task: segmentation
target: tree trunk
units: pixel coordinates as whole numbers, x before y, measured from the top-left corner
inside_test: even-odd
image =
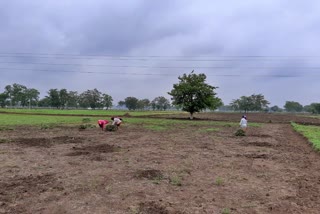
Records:
[[[193,113],[190,112],[190,120],[193,120]]]

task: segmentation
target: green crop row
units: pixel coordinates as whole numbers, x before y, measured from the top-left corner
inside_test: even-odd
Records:
[[[319,126],[301,125],[295,123],[291,123],[291,124],[295,131],[299,132],[300,133],[308,139],[312,144],[315,150],[320,150],[320,128]]]

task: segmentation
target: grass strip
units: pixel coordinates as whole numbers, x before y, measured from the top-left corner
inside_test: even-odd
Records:
[[[320,127],[318,126],[307,125],[303,125],[297,124],[292,122],[291,124],[294,130],[306,137],[312,144],[314,149],[318,151],[320,151]]]
[[[65,110],[55,109],[0,109],[1,112],[15,113],[36,114],[49,114],[60,115],[58,114],[65,115],[80,115],[78,116],[85,115],[109,115],[122,116],[126,114],[128,114],[132,116],[143,116],[154,115],[171,114],[175,114],[180,113],[182,112],[172,111],[138,111],[118,110],[69,110],[63,109]]]

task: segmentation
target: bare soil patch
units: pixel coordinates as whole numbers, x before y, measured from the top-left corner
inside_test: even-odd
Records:
[[[57,136],[59,137],[45,138],[17,138],[10,141],[18,145],[28,147],[50,147],[54,145],[61,144],[78,143],[82,143],[82,138],[77,137],[61,136]]]
[[[273,143],[262,141],[264,142],[245,142],[241,143],[241,145],[246,146],[250,146],[265,147],[272,147],[276,145],[271,144]]]
[[[87,155],[94,153],[108,153],[115,152],[120,150],[120,147],[115,146],[106,144],[100,144],[98,145],[93,145],[81,147],[72,147],[72,151],[73,149],[74,151],[67,154],[65,155],[69,156],[72,156]]]
[[[27,198],[33,198],[39,195],[49,191],[63,191],[63,186],[57,180],[53,174],[45,174],[41,175],[16,176],[12,178],[5,180],[0,181],[0,206],[2,211],[4,210],[9,213],[23,213],[28,211],[27,207],[29,206],[28,202],[31,201]]]
[[[159,170],[152,169],[149,169],[145,170],[137,170],[139,171],[135,172],[134,177],[137,178],[146,178],[150,180],[155,179],[160,179],[164,177],[161,171]]]
[[[184,213],[188,214],[201,213],[221,213],[225,208],[236,214],[251,213],[320,213],[320,154],[314,151],[305,139],[293,131],[290,125],[285,123],[265,123],[260,127],[249,127],[244,137],[234,137],[237,127],[213,125],[204,125],[198,121],[188,124],[178,125],[169,130],[161,131],[148,130],[141,125],[126,123],[116,132],[103,132],[98,128],[79,131],[77,127],[57,127],[53,129],[41,130],[36,127],[27,127],[23,129],[0,131],[0,160],[0,213],[110,213],[114,214],[153,213]],[[211,128],[218,128],[213,132],[202,132]]]
[[[164,207],[160,205],[153,201],[149,202],[141,202],[139,205],[137,212],[143,214],[169,214],[169,211]]]

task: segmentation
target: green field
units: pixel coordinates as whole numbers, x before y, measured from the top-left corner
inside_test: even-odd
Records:
[[[85,117],[77,117],[71,116],[73,117],[63,116],[57,116],[37,115],[26,115],[6,114],[1,114],[0,117],[0,126],[7,126],[26,125],[30,125],[51,124],[57,124],[55,125],[62,124],[78,124],[82,123],[82,119]],[[98,119],[93,117],[89,117],[91,121],[95,121]]]
[[[49,109],[0,109],[0,112],[20,113],[37,114],[51,114],[60,115],[58,114],[65,115],[80,115],[78,116],[85,115],[104,115],[113,116],[111,115],[118,116],[122,116],[128,113],[129,115],[134,116],[146,116],[150,115],[169,114],[173,114],[182,113],[184,112],[172,111],[138,111],[118,110],[69,110]]]
[[[295,130],[300,133],[308,139],[313,145],[314,149],[319,151],[320,149],[320,127],[318,126],[300,125],[295,123],[291,123],[294,129]]]
[[[52,126],[63,125],[79,125],[84,123],[84,118],[88,118],[89,122],[85,122],[95,125],[98,119],[109,119],[107,118],[100,118],[96,116],[89,117],[77,116],[41,115],[15,114],[0,114],[0,127],[11,127],[23,125],[34,125],[34,126],[47,124]],[[186,127],[191,124],[193,126],[206,126],[205,132],[212,131],[216,131],[216,128],[209,129],[207,126],[218,127],[216,126],[233,127],[237,127],[239,123],[235,122],[228,122],[206,121],[200,121],[180,120],[176,120],[160,118],[159,119],[145,118],[124,118],[124,124],[138,124],[143,126],[148,129],[158,131],[164,131],[169,129],[175,126]],[[250,125],[256,127],[261,125],[257,123],[251,123]]]

